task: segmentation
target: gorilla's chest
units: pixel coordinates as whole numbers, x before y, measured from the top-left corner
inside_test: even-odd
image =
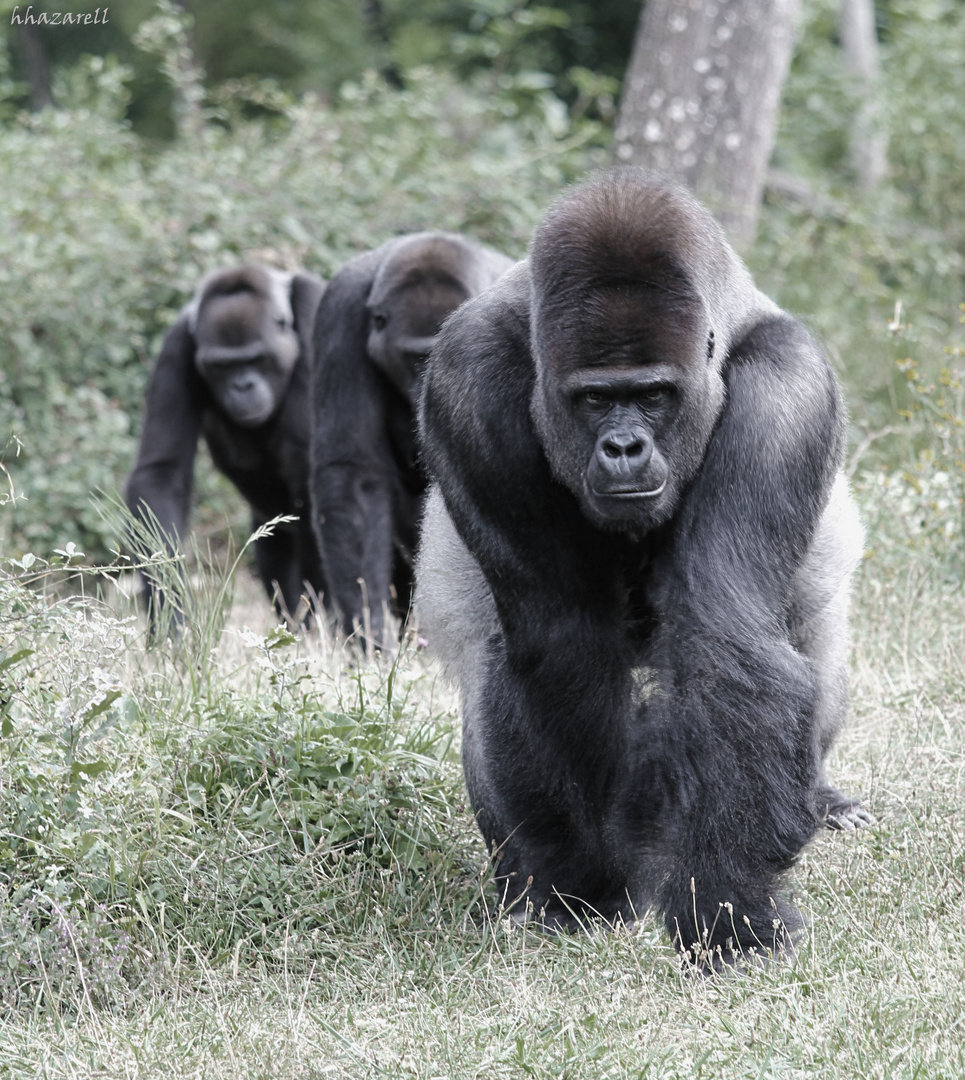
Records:
[[[653,636],[658,626],[658,613],[654,595],[655,582],[651,548],[647,541],[635,541],[626,537],[610,534],[595,541],[598,554],[598,596],[605,599],[614,635],[625,655],[635,663],[645,663]]]
[[[253,506],[270,515],[293,511],[296,502],[303,503],[307,498],[307,446],[289,432],[284,438],[273,423],[252,429],[242,428],[226,419],[222,414],[212,409],[205,413],[202,431],[216,466],[234,483]]]

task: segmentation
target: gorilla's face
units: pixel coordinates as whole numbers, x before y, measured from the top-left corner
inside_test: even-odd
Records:
[[[290,312],[276,309],[270,298],[245,290],[226,295],[211,297],[202,304],[198,314],[196,364],[218,405],[233,422],[243,427],[256,427],[266,422],[276,410],[284,397],[299,353],[298,337],[293,328]]]
[[[585,460],[580,494],[592,519],[614,524],[625,522],[638,525],[658,517],[663,495],[670,494],[670,462],[667,455],[667,432],[679,407],[680,395],[674,378],[663,377],[670,374],[647,370],[593,369],[577,373],[565,383],[564,393],[569,400],[573,426],[580,435]]]
[[[368,305],[368,326],[367,351],[372,360],[402,395],[414,405],[417,401],[422,371],[440,327],[448,315],[467,298],[468,292],[447,276],[438,276],[415,267],[402,281],[393,281],[388,289],[374,289]]]
[[[642,536],[671,518],[683,487],[697,473],[722,404],[723,389],[713,358],[713,338],[699,302],[670,297],[661,290],[619,285],[596,289],[571,309],[575,314],[553,324],[542,321],[536,342],[537,376],[532,413],[554,476],[575,494],[586,517],[598,527]]]

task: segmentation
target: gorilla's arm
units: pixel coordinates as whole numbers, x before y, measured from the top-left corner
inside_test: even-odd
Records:
[[[304,273],[294,273],[291,283],[290,296],[294,321],[294,328],[298,336],[301,357],[309,364],[313,353],[313,340],[315,319],[320,302],[327,284],[321,279],[313,275]]]
[[[538,908],[553,887],[569,895],[598,895],[610,886],[596,875],[601,861],[614,861],[602,834],[602,808],[625,765],[630,731],[626,700],[631,661],[623,639],[621,589],[611,567],[625,555],[626,540],[591,529],[568,491],[554,482],[528,412],[535,372],[529,348],[529,278],[525,264],[509,272],[484,295],[463,305],[445,324],[427,373],[420,415],[423,451],[429,474],[437,481],[455,526],[482,569],[498,610],[502,636],[489,641],[482,719],[468,716],[463,755],[472,798],[488,843],[504,845],[499,874],[536,880],[532,896]],[[469,730],[477,723],[489,733],[477,741]],[[620,876],[614,867],[611,876],[615,890]],[[464,673],[463,684],[478,681]]]
[[[128,506],[137,517],[143,518],[145,505],[153,513],[172,546],[181,542],[186,528],[192,487],[193,468],[207,392],[194,364],[195,342],[189,328],[187,316],[183,313],[166,335],[148,384],[143,427],[136,463],[127,484],[126,499]]]
[[[313,520],[318,539],[329,598],[347,632],[362,622],[366,597],[388,597],[392,578],[393,546],[393,507],[397,469],[387,437],[387,386],[367,357],[367,325],[365,303],[385,249],[353,258],[328,284],[317,313],[315,329],[311,489]],[[383,640],[383,611],[371,610],[372,635],[377,644]]]
[[[789,866],[816,829],[811,797],[818,769],[813,738],[816,687],[810,664],[789,646],[785,625],[789,589],[823,510],[841,457],[843,412],[831,370],[800,325],[785,316],[759,322],[732,352],[724,369],[728,399],[699,474],[677,511],[671,541],[653,564],[653,592],[658,627],[648,662],[661,678],[634,746],[623,820],[633,825],[630,810],[641,785],[663,790],[672,810],[664,815],[665,836],[649,878],[663,882],[657,898],[670,932],[685,949],[697,941],[713,950],[732,938],[743,947],[786,941],[783,929],[772,927],[778,915],[793,928],[796,916],[777,901],[775,875]],[[733,915],[719,904],[733,904]]]

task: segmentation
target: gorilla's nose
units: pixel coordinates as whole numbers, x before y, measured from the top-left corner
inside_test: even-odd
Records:
[[[644,453],[649,460],[649,440],[637,433],[622,432],[608,435],[602,440],[601,449],[608,458],[615,459],[627,459],[628,464],[638,465],[645,462],[632,460],[643,458]]]

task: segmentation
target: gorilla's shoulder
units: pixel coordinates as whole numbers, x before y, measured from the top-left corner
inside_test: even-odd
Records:
[[[459,446],[474,470],[497,465],[503,452],[512,444],[520,458],[539,452],[529,410],[535,376],[530,340],[531,282],[528,263],[522,261],[511,268],[488,289],[460,306],[446,321],[432,352],[423,384],[420,413],[424,456],[432,474],[436,454]]]
[[[433,367],[437,369],[466,370],[467,375],[483,366],[488,370],[494,365],[518,358],[521,348],[529,358],[531,280],[528,261],[523,261],[514,265],[486,290],[459,307],[444,324],[440,338],[433,352]]]

